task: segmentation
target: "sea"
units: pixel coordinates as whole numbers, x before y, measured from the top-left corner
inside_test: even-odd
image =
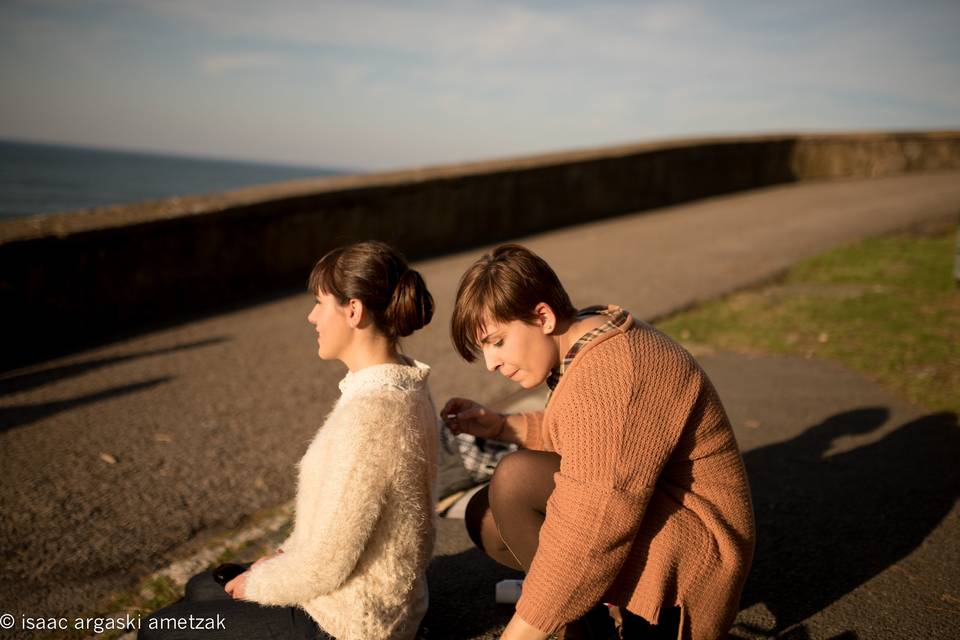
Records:
[[[212,193],[243,187],[273,183],[296,179],[357,173],[346,169],[294,166],[78,147],[7,141],[0,141],[0,221],[17,217],[58,212],[70,212],[95,207],[179,196]]]

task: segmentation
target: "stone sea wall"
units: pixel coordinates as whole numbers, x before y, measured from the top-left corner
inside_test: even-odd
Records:
[[[914,172],[960,170],[960,132],[932,132],[729,137],[638,144],[358,176],[307,180],[204,196],[193,196],[73,213],[39,216],[0,223],[0,298],[6,335],[14,338],[0,363],[3,369],[50,354],[163,322],[176,321],[302,285],[313,263],[329,248],[363,238],[389,241],[414,259],[462,250],[556,228],[732,192],[794,181],[874,177]]]

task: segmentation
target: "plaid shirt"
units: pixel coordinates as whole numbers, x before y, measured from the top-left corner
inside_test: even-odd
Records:
[[[503,456],[518,449],[517,445],[493,440],[475,438],[474,436],[464,433],[455,436],[447,428],[441,428],[441,445],[448,454],[458,454],[471,479],[476,483],[482,483],[487,481],[491,478],[498,463]]]
[[[559,382],[566,369],[582,348],[588,343],[604,333],[614,330],[624,325],[628,317],[628,313],[619,307],[615,306],[608,307],[598,306],[592,306],[579,311],[576,319],[582,319],[595,315],[603,315],[609,317],[609,320],[600,326],[586,333],[569,349],[558,368],[553,369],[547,378],[546,383],[550,390],[551,394]]]

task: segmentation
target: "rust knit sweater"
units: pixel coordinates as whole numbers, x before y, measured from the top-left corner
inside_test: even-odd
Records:
[[[526,448],[558,452],[562,459],[540,534],[540,542],[517,605],[518,616],[544,632],[555,632],[600,601],[613,602],[656,624],[661,608],[681,607],[681,637],[699,640],[725,637],[733,621],[754,549],[754,525],[750,494],[742,459],[727,417],[712,384],[694,359],[678,344],[649,325],[632,320],[586,344],[567,367],[544,412],[525,414],[520,435]]]

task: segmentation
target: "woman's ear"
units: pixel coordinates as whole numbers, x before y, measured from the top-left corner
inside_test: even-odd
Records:
[[[347,303],[347,312],[346,316],[349,326],[354,329],[359,327],[362,321],[364,309],[363,304],[360,300],[351,298]]]
[[[556,315],[550,306],[546,303],[541,302],[536,306],[534,311],[541,326],[543,333],[547,335],[551,334],[557,328],[557,320]]]

